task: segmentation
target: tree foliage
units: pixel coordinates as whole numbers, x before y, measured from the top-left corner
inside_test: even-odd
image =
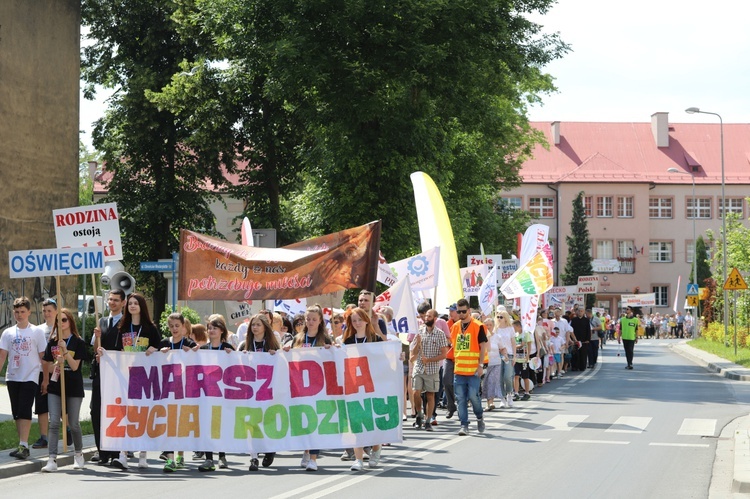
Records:
[[[391,260],[406,256],[419,246],[410,173],[420,170],[429,174],[441,189],[451,219],[459,253],[479,244],[475,238],[498,239],[498,246],[515,235],[489,233],[505,224],[495,206],[497,190],[518,184],[520,166],[541,136],[530,128],[525,115],[526,103],[553,89],[551,78],[539,69],[568,49],[554,36],[539,36],[539,27],[524,17],[525,12],[545,12],[551,2],[545,0],[501,2],[493,0],[382,3],[338,0],[262,0],[250,3],[239,0],[181,0],[176,15],[182,36],[196,41],[201,55],[193,61],[197,74],[182,77],[156,97],[164,106],[177,109],[195,95],[212,94],[198,115],[208,117],[213,109],[227,109],[227,99],[236,107],[233,113],[195,121],[194,137],[209,141],[214,134],[233,130],[237,156],[253,165],[242,173],[238,194],[247,201],[247,212],[254,224],[267,223],[280,230],[282,241],[338,230],[377,219],[384,220],[383,253]],[[216,71],[216,60],[226,61],[226,68]]]
[[[700,287],[705,287],[705,281],[712,277],[708,248],[702,235],[699,235],[696,241],[694,258],[696,258],[695,262],[697,270],[697,279],[696,281]],[[693,269],[691,269],[690,279],[693,283]]]
[[[589,276],[593,274],[592,258],[590,252],[590,246],[591,244],[583,202],[583,192],[580,192],[573,201],[573,212],[570,224],[570,235],[566,236],[566,242],[568,246],[568,254],[564,272],[561,276],[564,285],[576,285],[579,276]],[[586,296],[586,308],[592,307],[596,297],[592,293]]]
[[[138,261],[168,258],[177,249],[179,229],[184,227],[212,233],[215,225],[208,203],[213,195],[207,184],[221,185],[224,176],[214,149],[187,142],[192,135],[183,124],[190,109],[175,112],[161,108],[149,98],[149,92],[162,90],[181,69],[179,63],[196,57],[195,44],[178,37],[172,17],[176,3],[168,0],[137,2],[122,0],[83,0],[82,5],[82,23],[90,29],[89,34],[97,42],[84,48],[82,60],[82,77],[87,83],[85,95],[91,97],[95,84],[116,89],[105,116],[96,123],[93,135],[94,146],[102,152],[109,178],[107,200],[118,203],[125,264],[136,277],[139,289],[152,289],[156,317],[163,311],[166,298],[166,282],[159,273],[138,273]]]

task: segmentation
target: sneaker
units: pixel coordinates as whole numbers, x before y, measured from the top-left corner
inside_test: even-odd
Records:
[[[310,459],[307,464],[305,469],[307,470],[305,471],[309,471],[313,472],[318,470],[318,466],[316,461],[311,459]]]
[[[364,467],[363,461],[361,460],[355,460],[353,464],[351,465],[350,470],[353,471],[362,471]]]
[[[438,424],[437,419],[433,417],[430,423],[433,426],[437,426]]]
[[[126,455],[128,459],[133,458],[135,457],[133,452],[131,451],[127,451]]]
[[[128,470],[128,466],[127,459],[124,459],[119,458],[115,459],[112,459],[111,464],[111,466],[120,470],[124,471]]]
[[[479,433],[484,433],[485,429],[485,423],[483,419],[481,419],[477,421],[477,429]]]
[[[252,458],[249,467],[249,471],[258,471],[259,467],[259,460],[256,458]]]
[[[99,462],[100,460],[100,455],[98,451],[96,451],[90,459],[90,462]]]
[[[355,456],[352,450],[352,452],[351,453],[349,449],[346,449],[342,454],[340,458],[343,461],[351,461],[355,460]]]
[[[215,468],[214,461],[210,459],[205,459],[203,463],[198,467],[199,472],[204,472],[215,471]]]
[[[428,422],[426,422],[424,426],[424,430],[432,432],[433,430],[432,425]]]
[[[203,452],[194,452],[192,458],[194,460],[198,460],[205,459],[205,453]]]
[[[418,429],[422,427],[424,422],[424,418],[423,413],[420,412],[417,416],[416,419],[414,426],[414,427]]]
[[[139,457],[138,468],[141,469],[146,469],[149,467],[147,459],[145,455],[143,455]],[[142,453],[140,454],[144,454],[146,453]]]
[[[228,467],[228,463],[226,458],[227,457],[219,455],[219,468],[222,469],[227,469]]]
[[[73,469],[77,470],[81,470],[85,469],[85,461],[83,456],[82,453],[76,453],[74,456],[74,460]]]
[[[450,419],[454,416],[455,412],[455,410],[450,410],[446,416],[446,419]]]
[[[270,467],[273,463],[275,458],[275,453],[266,453],[262,461],[262,465],[265,469],[266,468]]]
[[[177,470],[177,466],[174,460],[168,458],[164,466],[163,471],[166,473],[171,473],[176,471]]]
[[[175,461],[175,465],[177,469],[183,469],[185,468],[185,464],[184,457],[182,456],[177,456]]]
[[[526,401],[530,399],[530,397],[529,393],[525,393],[521,399],[519,400]]]
[[[372,452],[371,458],[368,464],[370,468],[374,468],[378,466],[380,460],[382,448]]]
[[[631,370],[634,368],[632,367],[634,366],[631,365],[627,366],[628,371],[629,370]]]
[[[165,451],[161,453],[158,458],[163,461],[167,461],[169,459],[168,457],[168,453],[169,452]]]
[[[304,451],[300,464],[300,468],[301,467],[306,469],[310,461],[310,455],[308,451]]]
[[[34,443],[32,444],[32,448],[35,449],[47,448],[48,446],[48,442],[46,437],[44,436],[40,436],[38,440]]]
[[[458,435],[461,436],[466,436],[468,433],[468,426],[461,426],[460,430],[458,431]]]
[[[50,457],[47,464],[42,468],[41,469],[42,472],[56,472],[58,469],[57,465],[56,460],[55,458]]]
[[[30,452],[28,447],[19,445],[19,446],[14,457],[18,459],[25,459],[29,458]]]
[[[515,393],[512,398],[513,401],[517,401],[521,399],[521,398],[518,393]]]
[[[17,448],[11,451],[9,454],[10,457],[17,457],[18,455],[19,449],[20,451],[20,445],[19,448]]]
[[[506,398],[506,403],[509,408],[512,408],[513,406],[513,396],[509,394]]]

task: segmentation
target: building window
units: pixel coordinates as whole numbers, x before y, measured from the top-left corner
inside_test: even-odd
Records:
[[[695,252],[694,242],[691,240],[686,240],[686,262],[692,264],[694,260],[693,260]]]
[[[690,219],[696,218],[697,219],[711,219],[711,208],[712,202],[711,198],[693,198],[691,197],[687,199],[687,218]]]
[[[655,306],[660,307],[664,307],[668,306],[669,286],[652,286],[652,291],[655,295]]]
[[[533,218],[539,219],[544,218],[555,218],[554,197],[529,197],[529,211]]]
[[[597,217],[613,217],[613,198],[610,196],[598,196],[597,199]]]
[[[634,218],[634,197],[630,196],[625,197],[621,196],[617,198],[618,202],[618,212],[617,216],[620,218]]]
[[[593,217],[593,197],[591,196],[583,196],[582,199],[585,217]]]
[[[502,197],[499,199],[499,203],[500,203],[510,208],[521,210],[522,208],[522,197]]]
[[[609,240],[600,240],[596,242],[596,258],[601,259],[614,259],[613,246],[613,241]]]
[[[649,199],[649,218],[665,218],[672,219],[672,212],[673,202],[672,198],[661,198],[653,197]]]
[[[672,262],[673,244],[672,242],[662,241],[651,241],[649,244],[649,262],[656,263]]]
[[[726,209],[729,214],[734,213],[738,215],[740,219],[744,219],[744,198],[725,198],[726,205]],[[722,205],[721,198],[718,199],[719,212],[719,216],[720,220],[723,216],[724,208]]]
[[[634,258],[634,242],[631,240],[622,240],[617,242],[618,254],[617,253],[618,258]]]

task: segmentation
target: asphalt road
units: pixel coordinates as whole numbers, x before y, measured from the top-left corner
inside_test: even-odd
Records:
[[[525,498],[708,498],[717,441],[723,427],[735,418],[747,415],[750,398],[750,384],[733,382],[714,375],[670,350],[666,341],[641,341],[636,347],[634,370],[625,370],[624,356],[617,357],[616,344],[608,344],[598,367],[585,373],[573,373],[535,390],[530,401],[516,403],[516,407],[486,413],[487,432],[480,436],[472,420],[470,436],[457,437],[458,420],[446,420],[441,410],[435,433],[416,431],[407,422],[406,440],[385,449],[380,468],[357,473],[348,470],[349,464],[339,460],[339,452],[325,452],[317,474],[299,469],[299,454],[279,454],[272,468],[249,473],[247,456],[229,456],[230,469],[204,474],[197,472],[198,462],[189,461],[188,469],[169,475],[163,473],[155,452],[149,454],[151,468],[141,473],[131,460],[131,471],[126,473],[92,465],[80,473],[68,467],[53,475],[32,474],[0,481],[3,496],[17,493],[36,497],[61,489],[82,497],[109,495],[120,490],[129,494],[208,497],[220,490],[222,495],[251,494],[265,498],[300,497],[385,497],[418,494],[430,497],[496,497],[506,495]]]

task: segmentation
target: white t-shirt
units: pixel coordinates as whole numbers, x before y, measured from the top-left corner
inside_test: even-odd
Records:
[[[0,338],[0,349],[7,351],[8,367],[6,373],[6,381],[23,382],[31,381],[38,383],[41,370],[41,360],[39,354],[43,354],[46,348],[46,342],[42,328],[30,324],[24,329],[19,329],[16,325],[5,330]]]
[[[553,335],[550,339],[550,343],[552,347],[553,351],[552,353],[556,353],[558,354],[562,353],[563,346],[565,345],[566,341],[562,335],[559,334],[556,336]]]
[[[515,331],[512,326],[508,326],[508,327],[496,329],[494,336],[498,336],[500,340],[501,348],[505,348],[507,350],[506,355],[510,358],[512,358],[514,354],[515,344]]]
[[[499,334],[496,333],[491,335],[489,339],[489,344],[488,365],[490,366],[501,365],[502,361],[502,358],[500,354],[500,349],[502,345],[503,340]]]
[[[40,327],[44,333],[46,341],[48,342],[53,327],[49,326],[45,321],[45,323],[37,327]]]

